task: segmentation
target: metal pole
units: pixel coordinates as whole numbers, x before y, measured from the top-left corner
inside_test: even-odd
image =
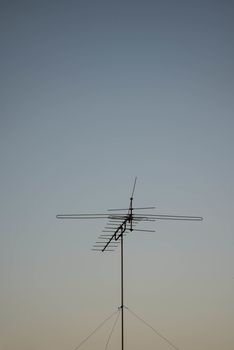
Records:
[[[124,295],[123,272],[123,234],[122,232],[121,241],[121,350],[124,350]]]

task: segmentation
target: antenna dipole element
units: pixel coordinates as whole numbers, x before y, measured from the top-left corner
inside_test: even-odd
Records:
[[[131,196],[132,199],[133,197],[133,196],[135,189],[137,178],[138,177],[135,177],[134,182],[133,188]]]

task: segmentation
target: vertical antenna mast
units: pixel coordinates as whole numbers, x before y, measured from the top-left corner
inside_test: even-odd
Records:
[[[124,255],[124,236],[122,232],[121,234],[121,350],[124,350]],[[133,188],[130,199],[130,203],[129,210],[128,212],[129,216],[130,231],[133,231],[133,223],[132,225],[133,219],[133,197],[135,189],[137,177],[135,177]]]
[[[124,261],[123,260],[123,243],[124,238],[123,237],[123,233],[121,236],[121,349],[124,350],[124,288],[123,271],[124,271],[123,266]]]

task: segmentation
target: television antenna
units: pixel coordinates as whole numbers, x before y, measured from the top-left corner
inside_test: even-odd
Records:
[[[138,210],[144,210],[155,209],[155,207],[133,207],[133,199],[137,178],[135,176],[133,188],[131,193],[129,206],[128,208],[114,209],[109,209],[107,213],[99,214],[101,213],[66,214],[60,214],[56,215],[56,219],[81,219],[85,220],[96,219],[108,219],[107,224],[102,232],[98,237],[98,241],[96,241],[92,248],[93,251],[106,252],[113,252],[120,244],[120,269],[121,273],[120,294],[121,306],[117,309],[121,311],[121,350],[124,350],[124,309],[128,310],[139,319],[151,328],[163,339],[173,347],[178,350],[178,348],[165,337],[163,336],[128,308],[124,304],[124,261],[124,237],[130,232],[136,231],[145,232],[155,232],[155,230],[143,229],[134,228],[141,222],[154,222],[158,220],[169,220],[192,221],[202,221],[203,217],[198,216],[178,215],[139,213]],[[80,344],[81,345],[90,337],[88,337]],[[111,318],[109,317],[101,325]],[[91,335],[99,328],[98,327]],[[81,346],[78,346],[77,349]]]

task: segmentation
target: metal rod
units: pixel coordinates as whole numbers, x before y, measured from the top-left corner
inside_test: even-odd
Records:
[[[123,235],[122,233],[121,240],[121,350],[124,350],[124,288],[123,271]]]
[[[147,209],[155,209],[155,207],[153,206],[149,207],[134,207],[133,210],[141,210],[144,209],[142,210]],[[128,211],[130,209],[128,208],[122,208],[118,209],[108,209],[108,211],[119,211],[124,210]]]

